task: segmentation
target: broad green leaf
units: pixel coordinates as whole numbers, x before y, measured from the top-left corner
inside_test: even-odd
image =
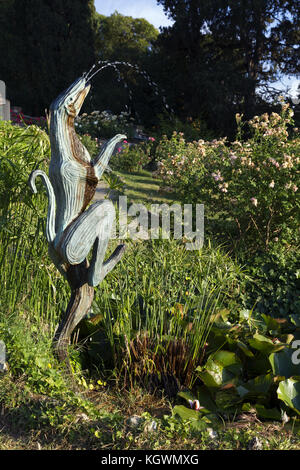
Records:
[[[250,398],[254,397],[258,398],[260,397],[265,398],[273,384],[274,384],[274,380],[272,374],[268,374],[266,375],[262,375],[255,378],[237,386],[236,389],[238,393],[241,398]]]
[[[262,353],[258,352],[257,352],[254,357],[255,358],[246,358],[246,362],[244,366],[244,368],[247,372],[250,377],[254,377],[256,376],[263,375],[271,371],[271,367],[268,356]]]
[[[237,339],[230,337],[230,335],[228,333],[226,336],[228,346],[230,350],[236,352],[237,350],[238,349],[242,351],[247,357],[254,357],[254,355],[253,353],[247,345],[243,342]]]
[[[265,336],[258,333],[257,333],[252,336],[254,337],[249,339],[249,342],[250,346],[259,351],[265,354],[269,354],[273,352],[279,351],[285,347],[285,343],[273,343],[271,339]]]
[[[238,339],[236,343],[238,347],[238,348],[242,350],[245,355],[249,357],[254,357],[254,355],[251,350],[250,350],[246,344],[239,340]]]
[[[279,409],[275,408],[266,408],[264,405],[260,404],[256,404],[255,407],[258,417],[266,419],[275,420],[281,421],[281,413]]]
[[[284,402],[287,406],[295,411],[300,415],[300,377],[296,378],[290,378],[284,381],[281,381],[278,387],[277,392],[278,398]]]
[[[188,408],[182,405],[176,405],[173,409],[173,415],[178,416],[183,420],[188,421],[190,421],[190,426],[195,430],[203,431],[207,429],[208,425],[208,423],[201,419],[201,414],[197,411]]]
[[[287,344],[289,344],[293,341],[295,337],[294,335],[289,333],[290,334],[285,334],[280,337],[283,342]]]
[[[281,327],[281,325],[277,320],[270,316],[265,314],[263,314],[261,315],[264,320],[265,323],[268,329],[268,331],[274,330],[275,331],[279,331]]]
[[[199,373],[199,376],[206,386],[214,388],[230,383],[236,383],[238,379],[242,373],[242,364],[240,360],[235,353],[229,351],[221,350],[210,356],[207,362],[203,371]]]
[[[232,389],[228,390],[218,390],[215,397],[216,403],[217,406],[220,410],[229,412],[230,411],[236,410],[237,407],[242,401],[238,394],[237,394],[235,389]]]
[[[292,357],[295,352],[295,350],[286,347],[280,352],[273,353],[269,356],[269,360],[271,364],[272,368],[273,374],[276,375],[282,376],[286,378],[291,378],[289,377],[300,375],[300,364],[293,364],[293,357]]]
[[[211,413],[213,412],[217,412],[217,408],[215,403],[213,400],[209,391],[206,387],[203,386],[198,388],[196,393],[194,394],[193,394],[189,391],[179,392],[178,395],[189,403],[190,400],[194,401],[196,398],[199,402],[201,404],[199,405],[204,407],[199,410],[200,413],[205,414]]]

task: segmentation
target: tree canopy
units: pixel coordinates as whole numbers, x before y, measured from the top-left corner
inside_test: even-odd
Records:
[[[185,114],[195,115],[202,110],[209,121],[222,127],[222,123],[215,116],[227,114],[226,109],[243,111],[247,116],[252,116],[261,101],[257,92],[259,87],[266,87],[284,73],[294,74],[299,73],[299,64],[300,20],[297,2],[290,0],[157,0],[163,6],[165,11],[174,21],[174,26],[165,29],[160,37],[160,51],[164,61],[168,58],[169,67],[176,72],[176,85],[178,97],[177,107]]]
[[[159,32],[155,27],[146,20],[142,18],[133,18],[129,16],[124,16],[116,11],[112,15],[108,17],[98,14],[98,24],[96,38],[96,48],[100,57],[111,60],[129,60],[138,61],[143,60],[143,56],[148,53],[151,48],[152,43],[157,39]]]
[[[9,95],[13,103],[23,107],[27,113],[41,114],[56,96],[60,92],[85,70],[93,64],[95,57],[95,26],[96,14],[93,0],[63,0],[10,0],[0,4],[0,9],[2,18],[0,42],[1,60],[1,78],[6,81]]]
[[[95,83],[91,95],[91,106],[95,108],[96,106],[116,112],[127,110],[137,118],[143,113],[143,119],[147,119],[147,115],[153,114],[153,106],[154,92],[150,89],[147,81],[141,73],[151,68],[152,50],[160,32],[144,18],[134,18],[122,15],[116,11],[111,16],[97,15],[96,48],[97,56],[100,60],[126,62],[138,67],[140,74],[135,68],[119,65],[117,73],[113,68],[105,70],[95,78]]]
[[[94,86],[85,104],[87,111],[109,109],[116,113],[128,108],[135,118],[149,125],[156,121],[163,108],[162,96],[182,121],[200,120],[217,135],[232,134],[235,127],[234,115],[238,112],[248,117],[268,110],[271,104],[268,97],[272,91],[272,85],[282,74],[299,75],[300,55],[300,18],[297,0],[156,0],[174,21],[172,26],[158,30],[145,19],[136,19],[116,12],[108,17],[97,13],[92,0],[3,0],[0,3],[0,44],[1,78],[7,83],[7,93],[13,104],[21,106],[26,114],[43,114],[55,96],[84,71],[100,60],[128,62],[139,68],[140,74],[136,69],[120,65],[117,70],[107,69],[95,77]],[[159,85],[160,97],[152,86],[151,80]],[[147,80],[145,72],[152,78]]]

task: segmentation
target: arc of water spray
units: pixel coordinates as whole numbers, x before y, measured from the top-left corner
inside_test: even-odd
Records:
[[[148,73],[144,71],[141,71],[137,65],[134,65],[128,62],[123,61],[119,61],[109,62],[104,60],[100,60],[92,66],[88,73],[84,74],[84,76],[87,81],[91,81],[99,72],[109,67],[113,67],[117,73],[120,78],[120,73],[116,66],[119,65],[124,65],[134,69],[147,80],[151,87],[155,88],[155,93],[157,96],[159,95],[158,90],[159,88],[156,82],[152,81],[152,80]],[[161,94],[163,103],[168,112],[174,113],[173,109],[167,104],[165,96]],[[95,71],[94,71],[97,65],[103,65]],[[131,90],[129,88],[130,95],[132,96]]]

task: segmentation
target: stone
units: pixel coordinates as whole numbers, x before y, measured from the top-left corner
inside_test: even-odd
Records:
[[[136,415],[132,415],[134,416],[129,417],[126,422],[127,426],[135,428],[137,428],[141,425],[144,420],[145,419],[140,416]]]
[[[147,423],[146,424],[144,428],[144,432],[149,433],[151,433],[157,431],[157,422],[154,420],[151,421]]]
[[[218,433],[211,428],[208,428],[207,430],[210,438],[213,439],[217,439],[218,437]]]

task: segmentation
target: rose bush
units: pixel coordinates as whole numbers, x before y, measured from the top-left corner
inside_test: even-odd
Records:
[[[298,234],[299,194],[299,161],[300,139],[297,133],[290,137],[288,130],[293,123],[293,112],[286,103],[282,103],[281,113],[264,114],[244,123],[240,115],[236,116],[238,127],[236,140],[230,144],[225,138],[208,142],[203,140],[187,144],[182,134],[174,133],[171,139],[163,138],[157,147],[158,169],[156,173],[163,181],[165,185],[175,188],[183,201],[187,203],[196,202],[205,204],[207,218],[214,218],[218,213],[220,224],[230,221],[235,227],[235,233],[239,240],[245,240],[249,247],[260,245],[267,249],[270,243],[290,241]],[[244,139],[245,129],[249,137]]]

